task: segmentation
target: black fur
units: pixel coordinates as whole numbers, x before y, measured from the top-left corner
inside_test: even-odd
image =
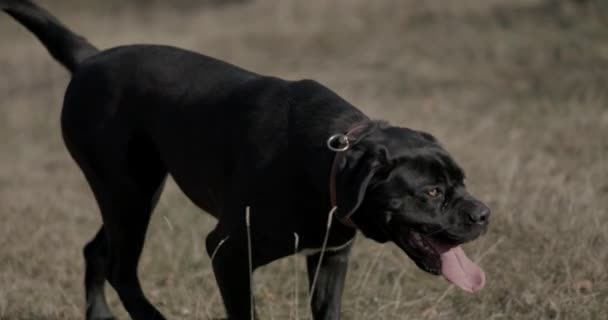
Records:
[[[92,45],[84,38],[73,33],[54,17],[45,10],[34,3],[26,0],[0,0],[0,8],[2,9],[22,24],[36,36],[46,47],[50,54],[70,71],[74,72],[77,67],[82,61],[91,56],[96,54],[100,51]]]
[[[250,313],[245,208],[250,205],[254,269],[293,253],[295,232],[299,237],[301,250],[321,247],[330,206],[328,184],[334,153],[327,149],[325,141],[332,134],[347,131],[353,124],[369,120],[362,112],[319,83],[309,80],[291,81],[260,75],[200,54],[168,46],[148,45],[123,46],[100,52],[83,38],[70,31],[47,12],[29,1],[0,0],[0,7],[24,25],[38,37],[56,59],[72,72],[72,79],[66,92],[61,122],[65,143],[70,153],[83,172],[93,191],[102,214],[103,224],[95,238],[85,246],[87,319],[109,319],[113,317],[105,301],[104,281],[111,283],[133,319],[165,319],[146,298],[137,279],[137,266],[150,216],[161,193],[167,174],[171,174],[179,186],[194,203],[217,218],[218,224],[205,241],[210,255],[224,239],[213,261],[213,269],[230,319],[249,319]],[[487,224],[487,208],[465,192],[462,171],[430,134],[373,121],[360,140],[348,151],[337,172],[338,211],[354,212],[353,220],[365,235],[381,242],[391,240],[399,242],[399,232],[406,229],[433,232],[440,238],[456,242],[469,241],[483,232]],[[343,247],[326,255],[312,301],[314,319],[338,319],[350,245],[356,231],[334,220],[328,243],[330,247]],[[423,192],[430,185],[439,186],[443,193],[440,201],[426,197]],[[319,259],[318,253],[306,259],[311,277]],[[415,254],[404,249],[424,270],[435,271]]]

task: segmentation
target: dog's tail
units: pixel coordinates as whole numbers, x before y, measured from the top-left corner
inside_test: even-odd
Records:
[[[77,69],[81,62],[91,56],[96,54],[100,51],[84,38],[72,32],[50,13],[31,1],[27,0],[0,0],[0,8],[11,16],[23,25],[37,37],[47,49],[52,56],[72,73]]]

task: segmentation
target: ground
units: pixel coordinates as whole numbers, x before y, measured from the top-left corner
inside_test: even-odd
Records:
[[[604,1],[536,0],[481,0],[443,1],[385,0],[233,1],[228,5],[175,2],[136,2],[105,1],[40,1],[67,24],[102,48],[131,43],[161,43],[192,49],[256,71],[290,79],[310,78],[320,81],[375,118],[389,119],[393,124],[433,132],[466,170],[468,188],[492,208],[491,226],[487,235],[464,248],[487,271],[487,288],[472,296],[452,287],[443,280],[422,272],[394,245],[380,245],[359,236],[354,249],[343,305],[344,319],[604,319],[608,310],[608,107],[608,7]],[[52,60],[36,39],[6,15],[0,15],[0,254],[0,319],[82,319],[84,304],[82,247],[96,232],[101,220],[90,190],[63,146],[59,125],[60,106],[70,75]],[[144,288],[153,302],[171,319],[211,319],[225,314],[204,247],[204,238],[216,221],[196,209],[170,181],[152,221],[140,268]],[[283,259],[258,271],[255,276],[256,294],[262,319],[308,319],[303,256]],[[113,291],[108,289],[113,307],[123,319],[127,318]]]

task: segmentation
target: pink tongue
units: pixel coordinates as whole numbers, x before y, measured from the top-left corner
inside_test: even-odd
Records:
[[[483,288],[485,284],[485,274],[482,269],[468,258],[460,246],[452,247],[450,248],[442,245],[434,244],[434,246],[440,253],[442,261],[442,269],[441,271],[444,277],[449,281],[467,292],[473,293]]]

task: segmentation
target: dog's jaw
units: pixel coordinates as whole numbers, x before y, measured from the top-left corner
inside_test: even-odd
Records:
[[[441,275],[447,280],[467,292],[473,293],[483,288],[485,284],[485,274],[481,268],[468,258],[458,243],[450,243],[439,240],[429,236],[425,236],[420,233],[409,228],[403,228],[399,227],[392,230],[394,242],[423,270],[435,275]]]

